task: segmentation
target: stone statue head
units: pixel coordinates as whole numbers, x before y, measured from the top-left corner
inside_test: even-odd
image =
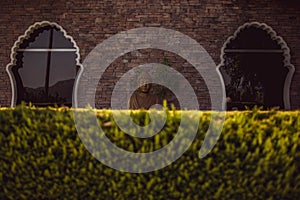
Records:
[[[151,88],[151,83],[148,83],[152,81],[152,80],[151,76],[147,73],[148,72],[142,71],[138,78],[138,82],[136,83],[138,83],[139,91],[143,93],[149,93],[149,92]]]

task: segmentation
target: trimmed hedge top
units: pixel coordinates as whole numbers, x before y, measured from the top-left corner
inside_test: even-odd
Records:
[[[204,159],[199,159],[198,154],[209,124],[210,112],[202,113],[196,138],[186,153],[176,161],[163,169],[152,172],[140,174],[135,174],[118,171],[104,165],[97,160],[88,152],[78,136],[74,124],[72,111],[68,109],[39,109],[20,106],[13,109],[0,108],[0,199],[297,199],[300,195],[300,125],[300,111],[287,112],[279,111],[260,111],[228,112],[221,136],[213,150]],[[118,146],[132,152],[150,152],[161,148],[174,138],[180,119],[178,114],[182,111],[170,111],[165,125],[162,131],[153,137],[145,139],[138,139],[122,132],[116,125],[109,110],[99,110],[97,113],[98,121],[105,131],[107,136]],[[135,111],[132,115],[135,122],[141,124],[149,123],[146,111]],[[189,134],[188,126],[185,131]]]

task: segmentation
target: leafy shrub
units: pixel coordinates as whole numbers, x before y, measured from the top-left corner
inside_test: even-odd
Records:
[[[222,134],[212,152],[202,159],[197,157],[209,123],[210,112],[203,113],[199,121],[199,128],[196,138],[186,153],[176,161],[163,169],[147,173],[139,174],[120,172],[104,165],[91,156],[82,143],[75,129],[72,112],[68,109],[38,109],[21,106],[14,109],[1,108],[0,113],[0,199],[148,199],[297,199],[300,195],[300,143],[300,111],[287,112],[279,111],[257,111],[231,112],[227,114]],[[99,123],[105,130],[108,137],[117,145],[129,151],[138,152],[149,152],[161,148],[174,138],[179,121],[179,111],[169,111],[168,119],[164,128],[158,135],[147,139],[138,139],[125,134],[116,127],[110,111],[100,109],[97,113]],[[142,124],[147,120],[147,112],[140,111],[133,113],[134,119]],[[189,134],[187,126],[186,134]]]

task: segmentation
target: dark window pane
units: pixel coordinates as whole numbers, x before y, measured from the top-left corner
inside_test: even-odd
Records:
[[[45,30],[37,34],[32,33],[34,34],[31,35],[35,35],[37,36],[28,41],[29,42],[27,46],[24,46],[24,48],[49,48],[49,42],[50,30]]]
[[[226,48],[231,49],[281,49],[280,45],[275,41],[271,39],[267,32],[259,28],[253,27],[248,27],[240,32],[237,38],[229,43]]]
[[[255,105],[262,106],[265,108],[279,107],[284,109],[283,94],[285,80],[288,70],[284,68],[284,62],[283,64],[284,57],[282,53],[274,53],[267,51],[265,52],[237,51],[233,52],[225,53],[224,57],[225,59],[224,66],[221,67],[221,71],[223,75],[226,87],[226,91],[228,99],[228,109],[245,109],[246,106],[251,107]],[[277,42],[271,39],[267,32],[258,28],[250,27],[240,32],[237,37],[228,44],[226,48],[229,49],[238,49],[242,50],[253,49],[263,49],[280,50],[281,48],[277,43]]]
[[[19,72],[19,73],[22,78],[22,80],[24,87],[26,87],[34,89],[45,86],[46,67],[47,65],[47,52],[23,52],[22,66],[20,67]]]
[[[61,31],[54,30],[53,35],[53,47],[51,48],[74,48],[72,42],[65,38],[65,37]]]
[[[64,37],[63,32],[62,32],[55,28],[48,26],[47,26],[40,29],[36,30],[32,33],[31,33],[29,38],[23,41],[23,42],[20,46],[20,48],[31,48],[29,49],[35,48],[39,48],[48,49],[49,47],[50,32],[53,31],[53,35],[52,48],[63,48],[65,49],[74,48],[72,43],[71,42],[71,41]]]
[[[66,103],[70,104],[72,101],[72,96],[73,86],[76,75],[76,64],[75,60],[76,56],[74,52],[63,52],[65,53],[52,52],[51,61],[50,71],[49,86],[49,95],[53,97],[58,97]]]
[[[74,49],[72,43],[64,37],[63,33],[53,27],[47,26],[33,32],[28,39],[25,40],[20,46],[20,48],[24,48],[25,52],[19,51],[16,56],[17,60],[16,64],[12,69],[17,86],[17,104],[19,104],[23,101],[32,103],[39,106],[56,104],[60,105],[62,104],[71,106],[72,100],[72,94],[74,82],[78,66],[76,66],[76,56],[75,51],[53,52],[46,51],[51,47],[51,49],[59,48],[68,49]],[[26,49],[32,48],[43,49],[38,52],[26,51]],[[53,34],[52,41],[50,35]]]

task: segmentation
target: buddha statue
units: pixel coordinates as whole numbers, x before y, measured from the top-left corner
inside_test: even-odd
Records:
[[[138,91],[134,92],[129,101],[129,109],[146,109],[146,110],[150,109],[150,107],[156,104],[162,104],[162,102],[160,98],[156,95],[150,93],[151,86],[153,86],[149,83],[152,80],[149,74],[143,71],[138,78]]]

